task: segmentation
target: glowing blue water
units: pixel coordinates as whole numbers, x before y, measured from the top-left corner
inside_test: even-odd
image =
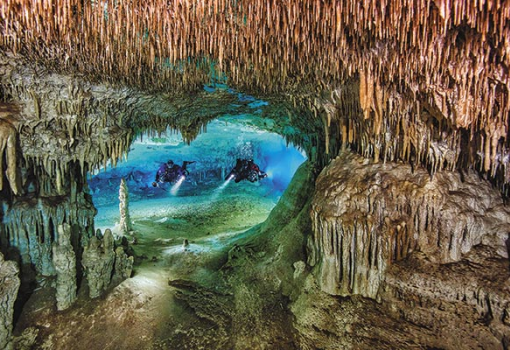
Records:
[[[249,125],[243,117],[214,119],[207,127],[207,132],[200,134],[190,145],[186,144],[179,133],[171,132],[153,138],[145,135],[134,142],[129,152],[127,161],[119,163],[116,168],[108,168],[89,178],[89,186],[95,205],[99,211],[96,219],[100,218],[108,207],[118,207],[118,191],[121,178],[125,179],[129,190],[130,202],[146,201],[149,207],[152,199],[175,197],[204,196],[210,201],[218,200],[223,193],[236,193],[240,195],[258,196],[270,196],[276,202],[289,183],[297,168],[305,159],[304,154],[291,145],[287,146],[285,141],[280,135],[266,132]],[[235,164],[237,158],[251,158],[269,176],[256,183],[251,183],[245,180],[238,183],[226,181],[225,177]],[[170,159],[180,165],[185,161],[196,161],[187,167],[190,174],[176,184],[162,184],[157,187],[151,186],[160,165]]]

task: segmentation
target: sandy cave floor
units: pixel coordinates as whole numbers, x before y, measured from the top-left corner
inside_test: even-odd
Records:
[[[192,196],[172,196],[129,203],[136,243],[133,247],[135,254],[134,276],[111,289],[104,295],[94,300],[88,299],[86,282],[78,291],[78,301],[69,309],[62,312],[56,311],[52,281],[46,281],[45,286],[37,289],[25,305],[15,327],[14,334],[19,337],[25,329],[33,330],[32,337],[37,333],[36,344],[32,349],[207,349],[229,348],[229,319],[223,313],[221,302],[229,303],[228,298],[210,300],[209,304],[219,309],[200,314],[181,299],[187,283],[199,285],[205,299],[213,291],[229,294],[222,278],[220,268],[226,261],[227,253],[234,241],[242,236],[247,229],[265,220],[278,199],[276,194],[269,191],[265,186],[241,183],[228,185],[223,191],[215,190]],[[96,228],[106,228],[108,222],[118,221],[118,206],[100,207],[96,220]],[[184,239],[188,239],[191,245],[185,250],[183,246]],[[178,281],[180,288],[173,287],[168,281]]]

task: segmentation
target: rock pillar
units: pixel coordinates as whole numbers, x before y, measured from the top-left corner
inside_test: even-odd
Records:
[[[119,198],[120,204],[119,202],[120,220],[120,232],[127,234],[132,230],[128,207],[129,201],[128,189],[124,177],[121,180],[119,191]]]

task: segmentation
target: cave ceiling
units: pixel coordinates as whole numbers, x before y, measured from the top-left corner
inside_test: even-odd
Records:
[[[75,154],[80,154],[76,134],[94,133],[101,155],[89,162],[99,164],[110,158],[119,158],[126,145],[102,147],[101,134],[130,133],[126,128],[146,127],[158,131],[157,118],[183,132],[190,141],[209,120],[223,113],[232,113],[235,96],[224,91],[209,95],[203,92],[203,86],[221,85],[271,101],[263,110],[263,117],[276,119],[281,133],[287,123],[297,126],[301,133],[288,137],[321,155],[318,160],[325,162],[343,148],[349,148],[375,161],[405,161],[426,166],[431,174],[444,169],[475,169],[490,178],[504,190],[510,181],[508,127],[509,117],[510,5],[502,1],[397,0],[371,1],[206,0],[202,1],[92,1],[72,0],[50,1],[6,0],[0,4],[0,46],[2,54],[1,98],[12,107],[4,107],[3,120],[19,131],[24,157],[30,153],[28,145],[37,129],[59,128],[62,135],[38,142]]]

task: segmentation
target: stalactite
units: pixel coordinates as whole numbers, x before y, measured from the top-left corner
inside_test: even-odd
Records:
[[[7,163],[5,173],[11,189],[13,193],[17,195],[21,194],[21,176],[18,164],[18,151],[20,147],[19,144],[18,134],[14,126],[4,119],[0,119],[0,190],[4,189],[4,177],[3,179],[4,166],[3,162],[5,159]]]
[[[87,227],[93,227],[93,218],[96,212],[92,206],[81,193],[73,204],[60,198],[58,202],[51,198],[42,198],[37,201],[17,202],[8,208],[4,214],[4,222],[5,234],[10,246],[18,248],[22,264],[32,265],[37,273],[46,276],[51,276],[55,274],[55,268],[52,261],[52,243],[58,240],[57,226],[66,223],[72,225],[76,224],[83,228],[78,232],[73,232],[80,237],[73,237],[73,240],[88,242],[88,236]]]
[[[363,153],[384,159],[406,157],[410,148],[419,149],[418,158],[432,161],[430,150],[414,137],[408,134],[404,153],[396,140],[376,142],[377,136],[388,132],[385,118],[401,118],[405,115],[388,116],[385,109],[388,96],[393,95],[405,100],[420,99],[429,100],[436,91],[442,91],[442,101],[438,108],[443,116],[453,127],[467,129],[471,135],[488,133],[489,124],[501,124],[507,131],[510,100],[508,89],[509,78],[507,68],[510,58],[508,46],[510,9],[506,3],[455,1],[446,0],[409,3],[394,1],[371,3],[356,3],[340,0],[333,3],[272,1],[219,2],[211,0],[198,4],[159,1],[152,3],[108,2],[105,7],[90,2],[63,0],[53,12],[48,1],[40,1],[36,7],[25,1],[16,6],[10,1],[0,3],[2,35],[0,42],[4,51],[23,52],[27,59],[43,63],[61,71],[77,70],[97,79],[138,86],[152,90],[173,91],[177,89],[194,90],[225,74],[228,84],[241,90],[298,96],[304,105],[341,86],[354,77],[360,76],[359,102],[368,125],[347,124],[349,144],[363,145]],[[482,143],[473,141],[474,151],[486,154],[481,165],[482,171],[497,175],[499,167],[506,167],[498,158],[498,149],[504,149],[507,142],[506,132],[496,141],[495,137]],[[45,118],[44,101],[37,95],[25,97],[36,117]],[[83,105],[64,103],[58,106],[58,114],[73,112],[80,116],[86,115]],[[350,118],[357,122],[359,116],[355,112],[338,118]]]

